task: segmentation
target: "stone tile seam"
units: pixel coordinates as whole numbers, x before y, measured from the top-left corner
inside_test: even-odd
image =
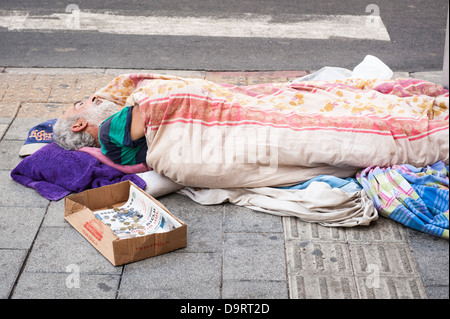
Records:
[[[24,205],[25,206],[17,205],[6,205],[2,204],[1,206],[0,204],[0,209],[3,208],[45,208],[48,206],[44,205],[40,206],[36,206]],[[9,169],[0,169],[0,172],[11,172],[11,170]],[[45,227],[68,227],[66,226],[42,226]]]
[[[121,285],[125,270],[126,265],[122,265],[121,268],[121,273],[117,276],[119,276],[119,280],[117,284],[115,294],[115,298],[113,299],[119,299],[120,291],[120,289]]]
[[[284,232],[282,231],[273,231],[269,232],[265,231],[223,231],[224,234],[263,234],[274,235],[281,234]]]
[[[292,289],[290,286],[290,277],[289,273],[290,269],[290,262],[287,251],[288,249],[287,236],[286,224],[290,224],[290,217],[286,216],[281,218],[281,224],[283,235],[283,241],[285,264],[285,278],[288,299],[291,299],[293,295],[292,293]]]
[[[49,274],[49,275],[53,274],[57,275],[59,274],[63,274],[70,275],[71,273],[72,272],[60,271],[40,271],[32,270],[32,271],[24,269],[25,270],[21,273],[32,274]],[[106,275],[115,276],[122,276],[122,273],[118,273],[98,272],[86,272],[80,271],[79,273],[80,275],[95,276],[108,276]],[[117,266],[120,267],[124,267],[122,266]]]
[[[50,206],[50,202],[48,202],[45,211],[44,215],[42,217],[41,221],[30,246],[24,259],[23,260],[22,264],[15,279],[9,294],[8,299],[12,299],[15,289],[16,288],[21,276],[25,271],[26,265],[30,256],[37,238],[41,228],[43,225],[44,220]]]
[[[222,218],[221,225],[222,237],[221,235],[222,243],[221,251],[220,272],[220,278],[219,295],[222,300],[223,296],[223,290],[224,276],[225,256],[225,225],[226,205],[222,203],[222,210],[221,208]]]
[[[25,142],[25,140],[24,139],[14,138],[2,138],[2,140],[9,141],[21,142]],[[4,170],[6,169],[1,169]],[[6,131],[5,132],[6,134]]]
[[[12,117],[13,120],[12,120],[8,123],[6,128],[0,138],[0,141],[2,141],[4,136],[5,136],[18,114],[23,102],[20,102],[19,105],[16,110]],[[6,90],[5,93],[6,95]],[[1,98],[0,100],[1,102]]]
[[[266,282],[283,283],[287,281],[285,280],[278,280],[260,279],[225,279],[225,281],[232,282]]]
[[[4,247],[0,247],[0,251],[4,250],[7,251],[28,251],[28,249],[24,248],[12,248]]]
[[[420,278],[419,278],[421,283],[424,288],[424,292],[428,300],[429,298],[429,287],[433,287],[433,285],[427,285],[423,276],[422,275],[418,260],[417,259],[415,255],[413,247],[411,241],[411,237],[412,236],[408,235],[406,237],[406,241],[408,245],[409,249],[409,253],[411,257],[411,261],[412,261],[414,267],[418,273]],[[448,285],[445,287],[449,287]]]

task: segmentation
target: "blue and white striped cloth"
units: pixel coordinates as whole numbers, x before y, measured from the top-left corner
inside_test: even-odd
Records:
[[[449,239],[449,166],[441,162],[435,164],[424,168],[417,168],[411,165],[396,165],[388,168],[372,167],[367,168],[356,175],[357,179],[373,202],[380,214],[397,221],[411,228],[439,237]]]

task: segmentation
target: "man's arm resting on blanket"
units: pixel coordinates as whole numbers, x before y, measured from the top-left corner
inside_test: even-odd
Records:
[[[134,141],[140,138],[144,137],[144,125],[143,120],[140,113],[140,109],[139,105],[136,104],[133,108],[132,113],[132,119],[130,131],[130,135],[132,140]]]

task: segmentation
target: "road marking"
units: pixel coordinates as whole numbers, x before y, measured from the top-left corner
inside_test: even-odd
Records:
[[[248,14],[246,19],[203,17],[172,17],[150,16],[126,16],[115,13],[96,13],[81,11],[74,11],[70,13],[56,13],[49,15],[32,16],[29,11],[0,11],[0,27],[6,28],[13,31],[32,30],[43,32],[59,30],[92,31],[114,34],[189,36],[226,37],[244,37],[306,39],[329,39],[334,37],[386,41],[390,41],[390,37],[380,15],[363,15],[359,16],[347,15],[299,15],[299,21],[282,23],[272,21],[272,16]]]

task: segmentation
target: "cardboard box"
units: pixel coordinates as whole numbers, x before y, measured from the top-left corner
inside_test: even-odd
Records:
[[[183,222],[174,216],[158,201],[144,192],[133,183],[128,181],[89,190],[66,197],[65,202],[65,219],[84,237],[106,258],[114,265],[116,266],[140,260],[172,251],[187,246],[187,225]],[[110,207],[118,207],[126,203],[129,197],[131,184],[133,185],[182,225],[177,228],[164,233],[155,233],[143,236],[121,239],[115,234],[109,226],[105,224],[95,216],[95,211]]]

